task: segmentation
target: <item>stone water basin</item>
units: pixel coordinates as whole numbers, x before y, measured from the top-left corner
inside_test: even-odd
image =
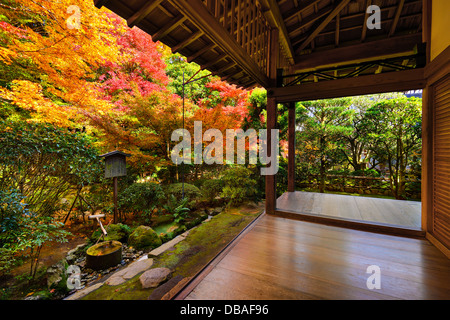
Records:
[[[118,241],[106,241],[97,244],[89,248],[86,252],[86,267],[95,270],[102,270],[116,265],[120,263],[122,259],[122,243]]]

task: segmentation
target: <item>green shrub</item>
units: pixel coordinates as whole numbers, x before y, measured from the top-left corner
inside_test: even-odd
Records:
[[[69,132],[67,129],[44,123],[28,123],[24,121],[0,121],[0,189],[6,190],[11,189],[17,190],[27,198],[28,209],[39,215],[51,215],[57,210],[61,198],[76,186],[86,185],[92,182],[102,169],[97,152],[93,147],[93,142],[90,137],[84,134]]]
[[[148,182],[146,183],[135,183],[119,193],[118,202],[118,207],[121,213],[129,213],[138,214],[144,223],[150,224],[153,212],[160,200],[164,198],[164,192],[160,185],[155,183]]]
[[[350,174],[353,176],[359,176],[376,177],[381,177],[380,172],[374,169],[366,169],[362,170],[356,170]]]
[[[30,258],[30,279],[35,277],[38,265],[41,250],[44,244],[51,241],[66,242],[67,237],[70,233],[62,229],[62,223],[54,221],[52,217],[40,215],[28,209],[28,205],[25,202],[26,198],[17,191],[0,191],[0,250],[3,256],[0,260],[0,269],[1,273],[8,273],[17,258],[16,254],[28,254]]]
[[[195,186],[191,184],[185,183],[184,186],[184,192],[185,198],[189,198],[189,202],[185,205],[190,209],[194,208],[197,202],[201,198],[201,193],[200,189]],[[169,201],[172,194],[178,201],[182,199],[183,191],[183,183],[177,183],[168,185],[164,189],[167,203]]]
[[[216,197],[220,196],[223,190],[224,185],[224,181],[220,179],[210,179],[212,180],[207,180],[203,182],[201,189],[200,188],[203,197],[209,202],[213,202]]]
[[[119,223],[117,224],[113,224],[109,225],[104,229],[107,231],[107,235],[104,240],[107,241],[112,240],[110,241],[115,241],[126,242],[130,233],[131,233],[131,230],[129,226],[124,224]],[[90,238],[91,242],[94,243],[103,235],[102,230],[99,228],[98,230],[94,231]]]
[[[186,218],[190,210],[190,209],[186,207],[189,200],[187,197],[183,199],[179,200],[178,201],[172,193],[166,205],[164,205],[164,208],[167,212],[168,213],[172,215],[176,224],[182,224]]]
[[[29,214],[29,213],[22,201],[25,198],[17,191],[8,191],[0,190],[0,248],[5,246],[10,243],[15,242],[17,238],[20,233],[21,223],[21,218]]]
[[[224,197],[228,199],[229,205],[234,206],[239,205],[247,201],[258,201],[257,181],[252,178],[252,171],[244,166],[234,166],[229,168],[225,171],[222,179],[224,183],[224,187],[222,193]]]

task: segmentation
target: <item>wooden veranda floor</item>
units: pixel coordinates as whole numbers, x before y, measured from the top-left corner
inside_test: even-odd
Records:
[[[255,299],[273,300],[282,299],[450,299],[450,260],[425,239],[404,238],[299,221],[263,214],[177,296],[177,299],[202,300],[222,299],[226,300]],[[373,264],[380,267],[381,289],[368,289],[367,282],[369,275],[366,269]]]
[[[366,222],[373,222],[404,227],[419,229],[421,228],[421,202],[411,201],[404,201],[389,199],[354,196],[322,193],[297,192],[285,192],[277,201],[277,209],[285,210],[300,213],[329,217],[334,217],[354,220]]]

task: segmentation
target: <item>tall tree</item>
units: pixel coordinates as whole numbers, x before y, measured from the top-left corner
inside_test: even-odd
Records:
[[[353,168],[353,170],[359,173],[366,169],[370,164],[370,169],[374,169],[378,163],[378,159],[372,154],[370,149],[367,146],[369,142],[367,138],[367,131],[365,125],[364,118],[368,109],[380,100],[397,98],[403,95],[399,93],[386,93],[382,94],[371,95],[351,97],[351,107],[354,111],[350,117],[351,125],[354,129],[352,134],[342,136],[344,145],[346,146],[341,149],[345,156],[348,162]]]
[[[420,154],[421,146],[421,99],[415,98],[408,98],[404,96],[399,98],[382,100],[377,103],[368,109],[363,124],[367,131],[367,138],[370,143],[369,147],[379,160],[379,162],[387,164],[390,179],[390,183],[392,194],[398,199],[405,199],[406,183],[406,175],[408,168],[412,163],[411,161]]]
[[[325,190],[325,183],[327,170],[338,163],[342,157],[341,145],[340,140],[345,136],[349,136],[353,130],[351,126],[350,118],[354,111],[350,109],[351,99],[347,98],[342,98],[338,99],[333,99],[302,102],[297,108],[297,121],[301,130],[297,132],[297,136],[299,143],[304,145],[303,151],[308,159],[317,163],[319,170],[319,190],[322,194]]]

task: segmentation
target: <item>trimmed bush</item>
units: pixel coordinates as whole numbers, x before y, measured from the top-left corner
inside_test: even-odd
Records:
[[[213,202],[216,197],[220,196],[223,190],[224,184],[224,182],[220,179],[210,179],[212,180],[207,180],[203,182],[201,189],[200,189],[203,196],[208,202]]]
[[[131,213],[141,215],[142,223],[150,224],[153,212],[157,205],[164,196],[163,190],[159,184],[149,182],[145,183],[134,183],[124,190],[119,193],[118,204],[119,210],[123,213]]]
[[[247,201],[258,201],[257,181],[252,178],[252,171],[244,166],[234,166],[227,169],[224,173],[222,180],[224,181],[223,196],[228,199],[229,205],[236,206],[241,204]]]

